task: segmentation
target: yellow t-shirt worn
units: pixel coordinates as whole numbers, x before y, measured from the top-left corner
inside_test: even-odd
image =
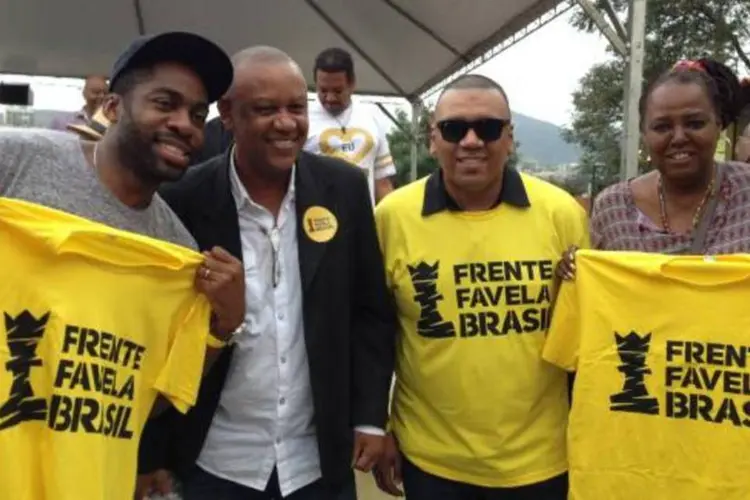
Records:
[[[571,245],[588,246],[586,214],[577,202],[562,191],[534,177],[521,176],[531,205],[527,209],[504,203],[486,212],[444,211],[423,217],[422,212],[426,180],[417,181],[392,193],[376,207],[376,219],[389,284],[397,303],[401,331],[397,347],[397,369],[390,424],[406,457],[425,472],[452,480],[487,487],[511,487],[541,482],[566,471],[565,430],[568,409],[566,373],[542,361],[541,352],[550,317],[554,269],[563,251]]]
[[[166,396],[179,411],[186,412],[195,402],[203,368],[210,310],[206,298],[194,291],[193,278],[202,257],[189,249],[109,228],[65,213],[21,201],[0,198],[0,260],[3,270],[0,284],[0,498],[18,500],[132,500],[136,476],[138,440],[158,392]]]
[[[745,500],[750,497],[750,429],[750,317],[750,256],[691,257],[623,252],[578,251],[576,259],[577,273],[575,282],[562,285],[543,358],[576,373],[568,439],[571,500],[628,500],[636,498],[666,500]]]

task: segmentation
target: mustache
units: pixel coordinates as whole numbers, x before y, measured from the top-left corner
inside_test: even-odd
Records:
[[[159,142],[172,143],[176,143],[182,145],[185,149],[192,152],[194,148],[190,144],[189,138],[176,133],[169,133],[161,132],[154,135],[154,140]]]

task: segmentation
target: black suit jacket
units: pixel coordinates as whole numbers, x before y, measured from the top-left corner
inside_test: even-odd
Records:
[[[315,422],[324,481],[334,487],[349,478],[353,447],[353,427],[360,425],[384,427],[387,417],[387,405],[393,369],[397,321],[394,307],[385,280],[385,273],[376,233],[367,182],[361,172],[340,160],[303,153],[298,158],[295,180],[298,227],[298,246],[302,285],[304,330],[311,380]],[[230,190],[228,153],[191,169],[181,181],[165,188],[162,195],[195,238],[203,251],[218,244],[241,260],[242,256],[236,206]],[[204,378],[196,406],[184,417],[172,409],[147,424],[140,446],[139,471],[143,473],[166,467],[183,477],[190,473],[201,450],[218,403],[232,355],[232,347],[224,350]],[[303,215],[310,206],[322,206],[334,213],[340,225],[335,237],[326,243],[317,243],[308,238],[302,224]]]
[[[193,155],[191,159],[191,165],[197,165],[206,162],[211,159],[226,152],[233,143],[233,136],[228,130],[224,129],[223,125],[219,117],[215,117],[207,122],[204,127],[204,142],[202,148]]]

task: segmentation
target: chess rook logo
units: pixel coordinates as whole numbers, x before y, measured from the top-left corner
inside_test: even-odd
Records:
[[[641,336],[632,330],[628,335],[622,336],[615,332],[615,337],[618,353],[621,363],[617,368],[625,377],[622,391],[610,397],[610,411],[628,412],[655,415],[659,414],[659,403],[656,397],[651,397],[645,384],[645,376],[652,373],[647,364],[647,357],[650,346],[651,334]]]
[[[6,370],[12,374],[13,378],[8,399],[0,408],[0,430],[6,429],[27,421],[45,421],[47,414],[47,403],[45,399],[35,397],[30,380],[32,367],[42,367],[43,363],[36,352],[39,343],[43,337],[50,313],[36,319],[30,312],[24,311],[16,317],[12,317],[5,312],[4,317],[7,342],[10,358],[5,365]]]
[[[456,336],[454,325],[450,322],[444,320],[438,309],[438,303],[443,299],[443,295],[438,292],[437,283],[439,275],[439,260],[432,265],[422,261],[415,266],[409,265],[407,266],[415,292],[414,299],[420,306],[420,318],[417,323],[417,333],[421,336],[428,338],[450,338]]]

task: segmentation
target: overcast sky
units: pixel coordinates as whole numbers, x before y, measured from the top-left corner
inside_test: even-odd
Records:
[[[571,96],[581,78],[593,64],[607,60],[607,41],[597,34],[582,34],[569,26],[569,14],[557,19],[499,55],[476,71],[495,79],[504,86],[509,96],[513,110],[540,119],[560,125],[568,124],[571,111]],[[70,79],[18,77],[6,75],[1,78],[5,82],[17,81],[32,82],[36,107],[42,109],[77,110],[82,104],[80,80]]]
[[[572,109],[572,94],[577,88],[580,80],[594,64],[606,61],[610,57],[606,51],[608,43],[600,34],[581,33],[569,25],[570,13],[558,18],[500,54],[476,71],[494,79],[504,86],[514,111],[518,112],[559,125],[567,125]]]

